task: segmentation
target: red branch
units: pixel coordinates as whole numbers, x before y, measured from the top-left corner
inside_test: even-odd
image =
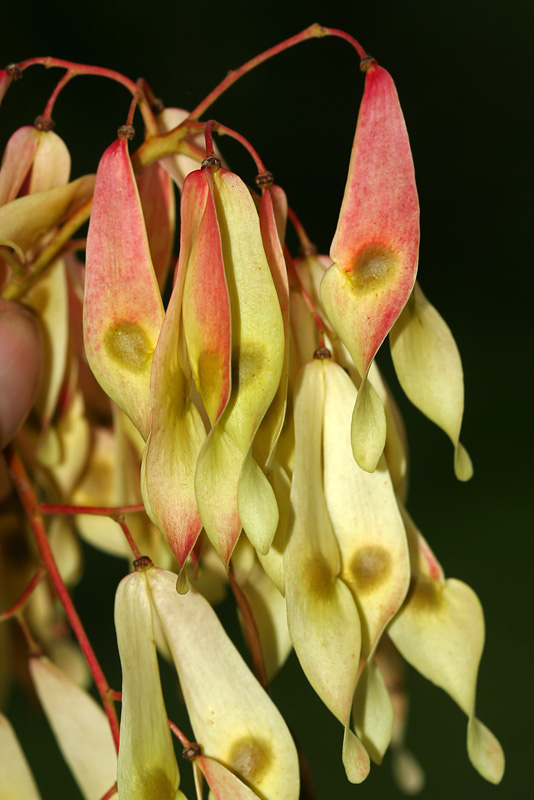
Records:
[[[39,512],[38,502],[28,476],[20,459],[12,446],[7,446],[5,453],[9,470],[19,497],[27,515],[41,558],[42,563],[48,574],[88,664],[101,698],[110,726],[117,751],[119,744],[119,725],[109,686],[68,592],[61,577],[48,541],[42,517]]]

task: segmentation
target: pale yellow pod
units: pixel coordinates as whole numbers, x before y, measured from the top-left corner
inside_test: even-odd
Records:
[[[407,593],[410,577],[409,557],[405,531],[385,459],[382,457],[374,473],[365,472],[352,458],[350,435],[352,411],[356,400],[356,389],[345,371],[335,362],[324,360],[325,388],[323,446],[324,472],[324,488],[327,507],[341,555],[341,576],[351,589],[358,606],[362,627],[362,657],[368,658],[376,646],[385,627],[400,607]]]
[[[115,621],[122,672],[122,705],[117,780],[118,789],[121,800],[143,800],[150,798],[161,800],[177,800],[181,795],[178,790],[180,778],[161,687],[154,636],[151,604],[146,575],[150,570],[132,573],[122,580],[117,590],[115,604]]]
[[[0,713],[0,796],[9,800],[41,800],[41,796],[38,790],[29,766],[12,726],[4,715]]]
[[[116,778],[117,756],[107,718],[101,706],[83,689],[69,679],[62,671],[44,657],[29,659],[30,670],[37,693],[63,755],[83,795],[86,800],[99,800],[114,785]]]
[[[61,138],[53,131],[39,131],[39,136],[31,170],[28,190],[28,194],[45,191],[65,184],[69,181],[71,166],[71,158],[68,148]]]
[[[445,578],[428,545],[412,523],[406,527],[409,536],[417,541],[420,567],[412,559],[413,586],[406,602],[388,628],[388,634],[404,658],[425,677],[447,692],[469,718],[467,744],[469,758],[480,774],[492,783],[499,783],[504,773],[504,754],[496,737],[476,718],[475,709],[477,675],[484,644],[485,631],[483,611],[478,597],[470,587],[458,580]],[[416,550],[412,543],[412,553]]]
[[[224,630],[209,603],[192,588],[183,596],[176,592],[176,574],[151,568],[147,574],[153,604],[159,617],[173,655],[196,741],[200,744],[204,755],[215,759],[234,772],[265,800],[296,800],[299,796],[299,774],[297,753],[292,738],[280,713],[248,668]]]
[[[316,358],[303,367],[295,388],[295,460],[291,491],[292,520],[288,532],[288,539],[284,555],[285,586],[289,632],[298,658],[309,682],[329,709],[345,727],[343,747],[343,761],[349,780],[356,783],[362,781],[369,772],[369,757],[361,743],[350,729],[351,712],[360,656],[361,642],[360,621],[354,598],[345,582],[340,578],[341,562],[339,550],[327,511],[323,488],[322,461],[322,442],[324,403],[324,363]]]
[[[399,382],[410,401],[448,435],[455,448],[454,466],[457,478],[464,481],[472,477],[473,469],[469,455],[459,440],[464,407],[464,388],[462,364],[457,346],[450,329],[437,311],[427,300],[417,282],[412,295],[390,333],[391,354]]]

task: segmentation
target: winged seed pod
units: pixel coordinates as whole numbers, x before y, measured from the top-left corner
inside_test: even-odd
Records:
[[[193,588],[185,595],[176,594],[176,574],[155,568],[146,571],[151,597],[173,656],[194,734],[203,754],[219,761],[234,772],[265,800],[297,800],[299,793],[299,777],[298,758],[292,738],[280,713],[248,668],[224,630],[209,603]]]
[[[419,243],[419,209],[412,156],[405,124],[394,83],[387,72],[372,59],[364,62],[366,70],[365,89],[360,109],[345,192],[339,218],[330,253],[333,263],[325,275],[321,285],[321,298],[330,322],[349,351],[362,379],[352,420],[352,447],[355,459],[369,473],[375,469],[385,444],[386,424],[383,407],[376,393],[367,380],[368,370],[380,346],[409,298],[416,278]]]
[[[128,415],[144,438],[149,434],[151,413],[150,392],[150,374],[153,356],[164,315],[163,305],[151,259],[138,191],[128,152],[127,140],[119,138],[103,154],[97,172],[91,217],[87,239],[86,268],[83,320],[85,350],[93,373],[104,390]]]
[[[213,258],[218,259],[221,250],[231,313],[231,390],[226,407],[218,419],[213,415],[219,413],[212,401],[211,384],[201,380],[201,363],[212,352],[199,338],[199,315],[207,313],[217,299],[224,310],[225,296],[221,281],[219,294],[209,296],[201,281],[186,280],[183,307],[192,313],[184,314],[184,330],[196,386],[212,419],[213,426],[199,454],[195,478],[196,496],[205,530],[224,563],[228,562],[242,527],[250,540],[260,552],[266,553],[276,532],[279,516],[276,500],[271,486],[252,455],[252,444],[257,430],[278,389],[283,368],[285,348],[283,321],[276,291],[263,247],[257,211],[247,188],[238,176],[223,169],[209,173],[205,171],[217,216],[211,221]],[[195,299],[195,291],[203,293]]]
[[[74,683],[57,667],[43,656],[30,659],[29,665],[35,688],[61,751],[83,795],[86,800],[99,800],[116,782],[117,757],[107,718],[103,710],[89,694]]]
[[[369,758],[365,749],[350,729],[352,704],[357,678],[361,645],[361,626],[356,604],[349,588],[341,578],[341,563],[339,550],[328,515],[324,496],[322,474],[322,432],[324,405],[324,366],[321,360],[316,359],[304,365],[295,390],[295,462],[291,490],[292,516],[284,558],[285,585],[289,633],[302,667],[310,683],[329,709],[345,727],[343,750],[343,760],[349,781],[360,783],[369,773]]]
[[[186,179],[181,201],[181,245],[174,286],[154,356],[151,381],[152,425],[143,456],[141,475],[141,485],[145,506],[151,519],[166,536],[181,568],[194,545],[202,527],[195,492],[194,479],[198,456],[206,438],[205,428],[199,412],[190,399],[192,379],[186,352],[182,324],[182,307],[186,274],[193,253],[199,245],[202,250],[202,227],[210,195],[203,175],[197,171]],[[218,394],[214,404],[226,404],[229,388],[229,364],[219,350],[209,362],[210,389]],[[211,262],[204,274],[209,275],[217,271]],[[221,370],[216,369],[222,360]],[[229,340],[227,348],[229,363]]]
[[[464,387],[462,366],[459,352],[452,334],[444,320],[425,297],[418,283],[416,283],[412,295],[390,333],[391,354],[399,382],[409,399],[429,418],[445,431],[455,447],[454,467],[457,478],[467,481],[472,476],[473,470],[469,455],[459,440],[464,406]]]
[[[117,590],[115,602],[115,621],[122,672],[122,706],[117,781],[120,800],[144,800],[150,798],[161,800],[186,800],[179,789],[180,777],[161,689],[154,634],[151,604],[146,569],[129,574],[121,582]],[[176,596],[176,579],[175,575],[173,589]]]
[[[484,643],[484,617],[479,599],[470,587],[457,579],[445,579],[442,569],[428,545],[404,511],[405,526],[409,537],[414,584],[406,603],[388,628],[389,636],[404,658],[425,677],[447,692],[468,717],[467,746],[469,757],[473,765],[486,780],[498,784],[504,774],[504,755],[499,742],[491,732],[475,715],[475,702],[477,675]]]
[[[174,190],[171,178],[161,164],[157,162],[146,167],[137,178],[137,182],[147,233],[151,257],[160,290],[164,291],[169,269],[171,263],[175,229],[175,216],[176,212]]]
[[[1,796],[9,800],[41,800],[41,796],[38,790],[26,758],[14,731],[6,717],[0,713],[0,786]]]

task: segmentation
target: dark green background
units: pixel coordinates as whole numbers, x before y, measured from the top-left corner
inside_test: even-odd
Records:
[[[486,614],[487,642],[479,677],[478,714],[503,742],[508,769],[501,787],[487,785],[470,766],[465,750],[466,720],[450,699],[411,672],[412,702],[408,742],[428,774],[422,798],[529,798],[532,791],[532,534],[532,336],[532,17],[530,2],[423,1],[270,3],[175,4],[153,0],[145,4],[95,0],[89,5],[57,3],[2,6],[2,62],[46,54],[118,69],[133,78],[144,76],[167,105],[194,106],[230,69],[314,21],[348,30],[392,73],[398,89],[412,143],[421,203],[422,230],[420,280],[425,292],[447,320],[462,352],[466,383],[466,409],[462,438],[472,457],[476,475],[467,486],[454,481],[450,442],[405,401],[392,374],[387,348],[379,358],[405,415],[411,447],[410,511],[441,560],[447,575],[467,581],[480,595]],[[246,135],[260,153],[321,250],[328,251],[340,204],[363,81],[354,52],[340,40],[311,41],[265,65],[236,85],[209,113]],[[360,788],[346,783],[340,761],[341,729],[307,687],[294,657],[272,687],[275,697],[309,757],[319,799],[400,796],[391,779],[388,757]],[[129,97],[123,89],[94,78],[79,78],[67,86],[55,109],[56,129],[72,149],[75,174],[95,170],[100,155],[128,114]],[[87,551],[86,574],[74,597],[113,686],[120,682],[111,621],[114,588],[123,571],[123,564]],[[16,691],[8,711],[27,750],[45,800],[77,797],[39,715]],[[0,137],[2,145],[15,127],[34,120],[60,74],[35,67],[8,93],[0,114]],[[253,181],[254,167],[236,146],[223,140],[224,153],[246,181]],[[102,586],[97,608],[88,594],[96,581]]]

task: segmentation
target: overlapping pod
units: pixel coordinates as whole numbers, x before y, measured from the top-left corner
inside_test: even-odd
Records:
[[[122,672],[122,706],[117,778],[118,791],[121,800],[139,800],[143,798],[157,798],[161,800],[184,800],[184,796],[179,789],[180,778],[162,693],[155,645],[151,603],[147,580],[147,570],[133,572],[121,581],[117,590],[115,602],[115,621]],[[176,596],[176,576],[174,576],[173,591]]]
[[[345,192],[336,231],[330,253],[333,263],[321,283],[321,298],[330,322],[349,351],[362,379],[352,421],[352,447],[355,459],[363,469],[373,472],[385,445],[386,423],[383,408],[377,395],[367,380],[367,373],[378,349],[410,296],[416,277],[419,242],[419,210],[412,157],[406,128],[394,83],[387,72],[372,59],[364,62],[366,69],[365,89],[360,109]]]
[[[153,355],[164,316],[162,301],[151,259],[139,195],[125,139],[119,138],[105,152],[98,167],[91,219],[88,231],[83,323],[85,348],[90,366],[102,388],[128,415],[144,438],[149,434],[151,419],[150,376]]]
[[[5,245],[13,249],[23,266],[26,260],[26,253],[45,234],[80,207],[86,201],[90,198],[94,183],[94,176],[87,175],[65,185],[17,198],[0,208],[0,245]]]
[[[385,458],[381,457],[374,474],[362,470],[352,457],[350,441],[351,416],[356,397],[356,390],[351,380],[338,364],[326,359],[323,363],[325,383],[323,438],[324,486],[327,508],[341,556],[341,577],[350,588],[358,608],[362,632],[362,656],[366,661],[359,678],[354,699],[353,713],[356,730],[374,761],[380,762],[390,742],[393,719],[393,713],[388,693],[374,661],[374,653],[386,626],[399,609],[407,593],[410,577],[410,569],[406,535]]]
[[[252,455],[252,445],[257,430],[278,389],[283,368],[285,347],[283,322],[277,295],[263,247],[256,208],[245,184],[234,173],[221,169],[206,174],[216,216],[209,223],[212,235],[211,246],[215,266],[222,252],[227,295],[220,280],[219,293],[210,295],[201,272],[207,268],[204,258],[195,263],[200,254],[194,253],[187,274],[184,295],[184,330],[194,379],[213,426],[199,455],[195,479],[196,496],[205,530],[224,563],[228,562],[242,527],[259,552],[267,552],[276,531],[279,517],[275,496],[267,479]],[[224,320],[226,296],[230,305],[231,390],[224,410],[220,413],[222,395],[212,377],[213,347],[201,333],[203,317],[215,313],[220,303]]]
[[[289,632],[301,665],[310,683],[326,705],[345,727],[343,759],[347,775],[352,782],[361,782],[369,772],[369,758],[365,749],[350,729],[352,705],[359,665],[361,645],[361,626],[356,604],[349,588],[341,578],[341,562],[339,550],[329,518],[324,495],[322,469],[322,446],[325,382],[323,362],[317,358],[303,366],[295,391],[295,459],[291,491],[292,517],[284,559],[285,584]]]
[[[176,593],[176,574],[151,567],[146,572],[151,598],[173,656],[195,737],[205,756],[215,759],[233,772],[264,800],[296,800],[299,796],[299,778],[298,759],[294,743],[283,719],[276,707],[252,674],[225,632],[210,604],[192,588],[185,596]]]
[[[464,386],[461,359],[453,335],[441,316],[425,297],[418,283],[416,283],[412,295],[390,333],[391,354],[399,381],[408,398],[428,417],[446,432],[455,447],[454,465],[456,476],[461,480],[468,480],[474,471],[469,456],[459,439],[464,407]]]
[[[468,755],[473,765],[485,779],[493,783],[499,783],[504,773],[504,756],[500,743],[488,728],[476,717],[475,708],[477,675],[483,649],[485,632],[483,612],[479,599],[470,587],[457,579],[445,579],[442,568],[428,545],[405,511],[404,514],[405,525],[409,537],[414,585],[405,604],[388,628],[389,636],[404,658],[425,677],[446,691],[455,701],[468,717],[467,742]]]
[[[89,694],[70,680],[63,672],[43,656],[30,659],[30,670],[37,693],[63,755],[83,795],[86,800],[98,800],[116,783],[117,757],[107,718],[103,710]]]
[[[151,257],[160,290],[164,290],[171,262],[175,228],[175,202],[174,189],[171,178],[160,163],[155,162],[144,169],[137,179],[138,186],[150,250]]]
[[[199,453],[206,437],[204,425],[199,412],[190,399],[191,385],[191,372],[185,349],[182,307],[186,274],[192,255],[202,236],[202,225],[210,195],[204,176],[197,171],[185,182],[181,205],[181,243],[175,283],[154,356],[151,381],[152,423],[143,458],[141,483],[144,503],[148,513],[155,524],[164,532],[181,568],[194,545],[202,526],[195,493],[194,478]],[[224,380],[229,386],[229,367],[222,356]],[[207,264],[205,270],[206,277],[215,271],[213,264]],[[215,374],[212,361],[212,379]],[[212,307],[216,320],[217,311]]]
[[[0,713],[0,783],[2,794],[7,798],[13,798],[17,800],[41,800],[41,796],[38,790],[26,758],[14,731],[8,720],[4,715]]]

